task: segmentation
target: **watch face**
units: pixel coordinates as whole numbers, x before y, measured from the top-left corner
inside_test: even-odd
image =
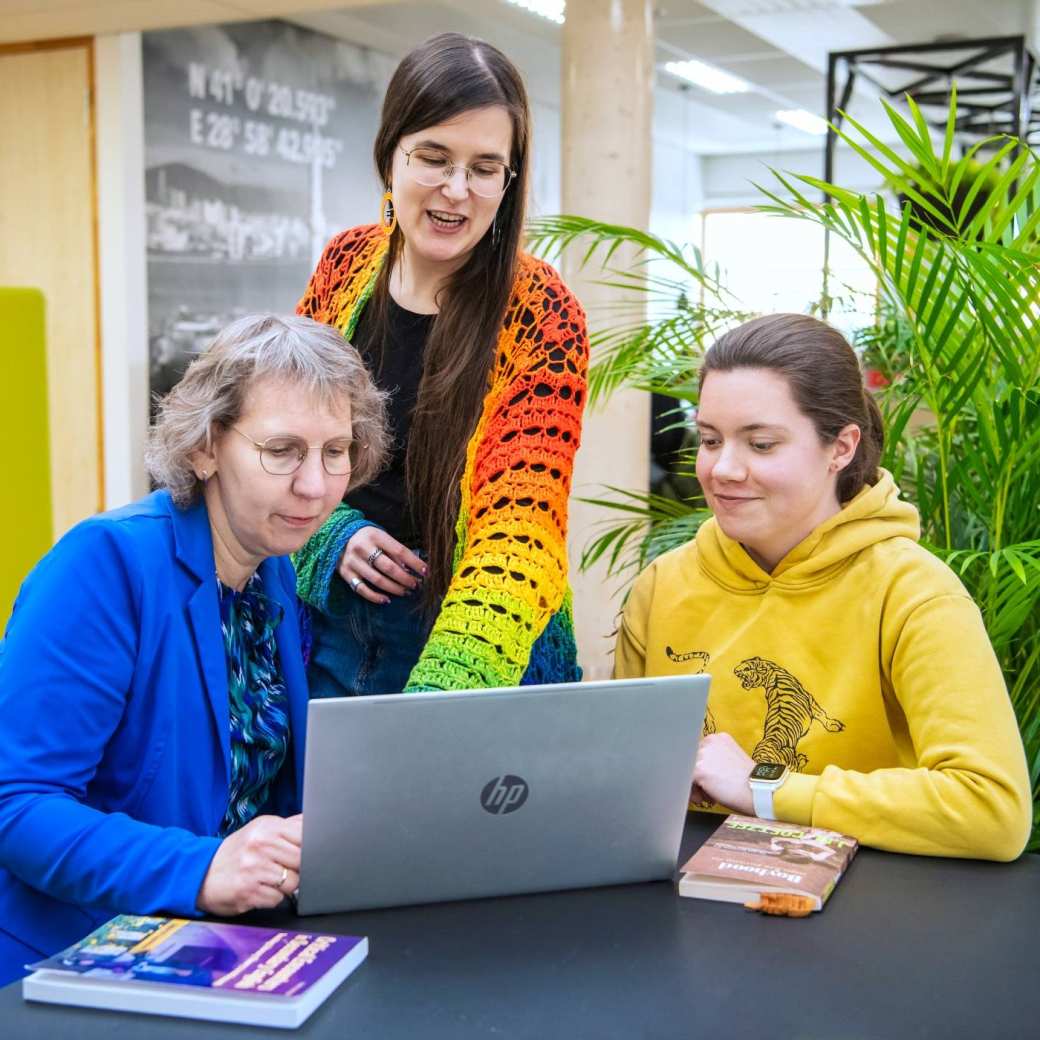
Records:
[[[750,775],[750,779],[769,781],[774,781],[780,779],[784,774],[786,767],[780,764],[774,763],[760,763],[755,766]]]

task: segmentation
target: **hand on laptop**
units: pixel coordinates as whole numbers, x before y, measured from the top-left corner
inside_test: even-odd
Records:
[[[233,916],[254,909],[275,907],[298,887],[302,837],[302,814],[291,817],[259,816],[223,840],[212,860],[199,892],[196,902],[199,909],[207,913],[222,916]]]

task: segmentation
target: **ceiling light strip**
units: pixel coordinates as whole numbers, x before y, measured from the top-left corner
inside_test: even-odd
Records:
[[[666,71],[686,81],[716,94],[748,93],[752,88],[748,82],[701,61],[691,59],[682,61],[670,61],[665,64]]]
[[[566,5],[565,0],[506,0],[511,4],[553,22],[557,24],[563,24],[565,20],[565,11]]]
[[[776,119],[806,133],[818,136],[826,135],[828,131],[828,125],[825,120],[803,109],[778,110],[775,114]]]

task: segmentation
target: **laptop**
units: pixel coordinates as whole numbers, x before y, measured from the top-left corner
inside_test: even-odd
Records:
[[[303,807],[304,828],[297,910],[302,915],[672,878],[675,870],[710,677],[697,675],[451,692],[416,693],[313,700],[309,703]]]

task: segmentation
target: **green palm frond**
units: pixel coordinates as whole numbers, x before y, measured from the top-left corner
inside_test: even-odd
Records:
[[[658,556],[689,541],[711,513],[704,507],[654,494],[607,486],[603,489],[613,497],[606,498],[582,498],[578,500],[626,517],[621,523],[608,516],[599,523],[607,530],[589,541],[583,551],[580,564],[586,570],[602,559],[606,561],[608,576],[636,574]]]
[[[590,401],[598,402],[625,384],[685,399],[695,396],[695,372],[703,348],[724,329],[750,316],[735,307],[735,300],[721,284],[717,268],[706,266],[698,248],[680,245],[647,232],[581,217],[555,216],[533,219],[526,228],[530,250],[553,259],[564,251],[578,246],[580,265],[597,264],[603,275],[593,282],[613,289],[612,301],[589,314],[593,357],[589,378]],[[613,266],[623,245],[635,254],[628,268]]]
[[[535,218],[527,223],[527,246],[533,253],[552,259],[579,242],[585,247],[579,263],[584,267],[595,258],[602,268],[608,267],[618,250],[625,246],[633,247],[639,264],[661,259],[713,294],[723,293],[717,269],[705,267],[699,248],[691,245],[681,245],[641,230],[582,217],[563,215]]]

